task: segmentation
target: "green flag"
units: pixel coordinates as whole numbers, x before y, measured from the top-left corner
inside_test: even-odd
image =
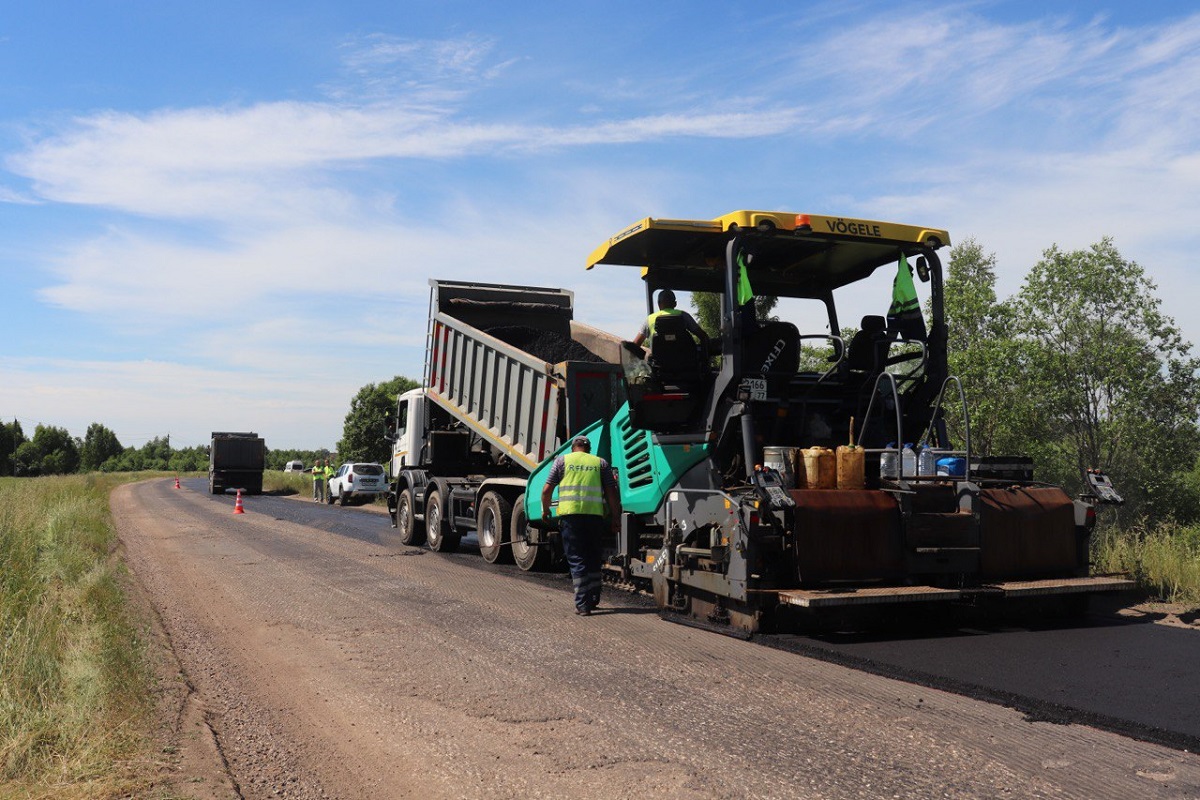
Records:
[[[901,339],[924,339],[926,335],[923,318],[910,267],[905,256],[901,253],[896,276],[894,280],[892,302],[887,315],[889,330],[899,333]]]
[[[737,291],[737,305],[741,306],[753,299],[754,293],[749,280],[747,265],[744,252],[739,252],[737,260],[739,269]]]

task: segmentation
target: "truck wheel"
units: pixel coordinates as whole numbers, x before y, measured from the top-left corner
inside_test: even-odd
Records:
[[[530,544],[527,539],[528,529],[524,500],[525,496],[521,495],[517,500],[511,514],[510,533],[511,548],[514,560],[520,569],[524,571],[544,571],[550,566],[550,549],[548,545],[542,545]]]
[[[324,495],[326,503],[332,505],[334,502],[334,498],[332,494],[332,488],[330,485],[326,485]]]
[[[411,488],[406,488],[400,493],[397,503],[394,519],[401,543],[407,546],[416,546],[425,543],[425,524],[415,518],[413,493]]]
[[[477,536],[481,553],[487,563],[503,563],[511,560],[511,550],[506,546],[510,539],[510,531],[512,508],[509,502],[501,495],[495,492],[487,492],[479,506],[477,521]]]
[[[347,505],[347,494],[344,489],[344,487],[339,487],[339,491],[337,499],[339,506],[344,507]]]
[[[445,502],[442,491],[434,490],[429,496],[426,505],[426,535],[428,548],[437,552],[452,552],[456,550],[459,542],[460,535],[451,529],[449,521],[446,516]]]

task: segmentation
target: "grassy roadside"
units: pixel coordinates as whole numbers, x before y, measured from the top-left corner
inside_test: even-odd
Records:
[[[116,539],[109,508],[109,493],[116,485],[157,475],[153,473],[92,475],[0,480],[0,692],[0,797],[91,798],[123,796],[138,788],[137,778],[127,766],[143,744],[151,682],[137,621],[130,618],[121,584],[122,566],[116,554]]]
[[[1200,607],[1200,526],[1183,526],[1172,523],[1163,523],[1153,527],[1137,526],[1124,530],[1100,527],[1093,542],[1093,561],[1099,572],[1127,572],[1137,580],[1140,586],[1151,598],[1192,607]]]

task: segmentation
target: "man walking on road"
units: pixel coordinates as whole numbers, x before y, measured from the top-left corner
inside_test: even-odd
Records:
[[[321,503],[324,499],[324,493],[326,477],[324,468],[321,460],[316,460],[312,468],[313,484],[313,500]]]
[[[564,553],[567,560],[575,591],[576,614],[587,617],[599,603],[601,590],[601,547],[604,530],[604,514],[606,501],[611,516],[610,521],[614,531],[619,529],[621,509],[619,493],[608,461],[590,454],[591,446],[588,438],[580,436],[573,441],[571,452],[556,459],[547,477],[541,496],[544,522],[551,519],[550,505],[554,488],[558,488],[558,515]]]

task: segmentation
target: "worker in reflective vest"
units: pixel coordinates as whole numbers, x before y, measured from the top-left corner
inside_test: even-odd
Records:
[[[313,500],[321,503],[324,499],[324,494],[325,478],[321,460],[317,459],[312,467],[313,489]]]
[[[602,541],[604,533],[604,511],[607,503],[613,530],[618,531],[621,511],[619,492],[608,462],[590,453],[591,445],[587,438],[580,436],[573,441],[571,452],[555,459],[542,490],[543,521],[549,522],[551,518],[550,506],[554,489],[558,489],[558,515],[563,548],[574,586],[576,614],[588,617],[599,603],[601,590]]]
[[[326,500],[332,503],[332,498],[328,495],[329,491],[329,482],[337,471],[331,459],[327,459],[323,471],[322,489],[326,495]]]
[[[691,334],[702,347],[701,352],[708,353],[709,337],[690,314],[676,308],[677,300],[673,290],[665,289],[658,294],[658,304],[659,310],[648,317],[642,328],[634,338],[633,343],[640,346],[645,342],[650,343],[655,333],[655,324],[658,319],[665,316],[679,316],[683,317],[685,329]]]

